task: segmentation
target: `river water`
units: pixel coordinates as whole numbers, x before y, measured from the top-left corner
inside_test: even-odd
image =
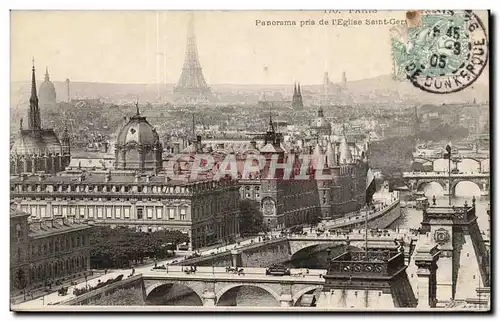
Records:
[[[219,299],[217,305],[226,306],[279,306],[279,304],[273,296],[262,289],[256,287],[246,286],[231,289]],[[402,216],[392,224],[389,228],[418,228],[422,219],[422,211],[412,208],[402,208]],[[327,268],[327,252],[325,250],[311,255],[308,259],[297,261],[290,261],[285,264],[291,267]],[[476,197],[476,209],[477,221],[480,229],[485,231],[489,229],[489,219],[487,213],[490,201],[489,197]],[[155,304],[148,300],[148,304],[185,306],[202,305],[200,298],[194,292],[175,300],[156,300]],[[452,205],[461,206],[466,202],[471,205],[471,197],[452,197]],[[448,198],[443,196],[437,196],[437,205],[448,205]],[[336,247],[330,249],[333,256],[342,252],[342,248]],[[434,191],[426,191],[427,196],[431,199]],[[170,291],[177,291],[174,287]]]

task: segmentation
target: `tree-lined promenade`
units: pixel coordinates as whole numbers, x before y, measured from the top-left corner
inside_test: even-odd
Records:
[[[91,265],[93,269],[124,268],[143,263],[146,257],[161,259],[174,255],[174,251],[179,243],[189,242],[188,236],[179,231],[163,230],[148,233],[140,232],[124,227],[117,227],[115,228],[95,226],[90,236],[92,249],[91,254]]]

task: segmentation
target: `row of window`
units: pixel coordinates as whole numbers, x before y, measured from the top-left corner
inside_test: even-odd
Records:
[[[155,185],[154,186],[148,185],[90,185],[84,184],[80,185],[68,184],[56,184],[52,185],[48,184],[11,184],[11,192],[85,192],[92,193],[105,192],[128,193],[128,192],[135,193],[155,193],[182,194],[191,192],[199,188],[203,189],[210,184],[200,186],[199,185],[188,187],[183,186]],[[212,183],[212,187],[215,187],[215,183]]]
[[[104,218],[111,219],[131,218],[131,206],[95,206],[91,205],[77,206],[51,205],[52,213],[49,212],[46,205],[22,205],[21,210],[32,215],[30,216],[43,218],[50,217],[61,216],[65,217],[70,216],[78,217],[82,219]],[[136,206],[136,218],[140,220],[145,218],[152,219],[187,220],[187,207],[185,206],[179,207],[179,209],[170,207],[166,208],[166,212],[164,214],[164,206]]]
[[[124,185],[116,186],[98,185],[94,186],[90,185],[51,185],[29,184],[18,184],[16,185],[11,185],[11,191],[14,192],[83,192],[91,193],[106,192],[126,193],[130,192],[135,193],[139,192],[146,193],[167,193],[172,194],[181,193],[179,194],[190,192],[190,188],[179,186],[139,186],[135,185],[129,186]]]
[[[83,246],[89,245],[89,238],[84,234],[81,235],[63,236],[49,239],[45,240],[39,240],[30,245],[30,249],[31,257],[35,258],[36,257],[51,255],[63,252]]]

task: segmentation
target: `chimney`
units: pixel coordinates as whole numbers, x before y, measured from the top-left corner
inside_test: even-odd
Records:
[[[149,173],[146,177],[146,182],[148,182],[149,183],[151,179],[151,175]]]
[[[137,172],[135,175],[135,180],[134,178],[135,183],[138,183],[140,180],[141,175]]]
[[[415,263],[418,268],[417,272],[418,282],[418,303],[417,308],[427,309],[436,307],[436,297],[437,283],[436,278],[437,262],[439,258],[440,252],[437,245],[432,245],[427,243],[419,247],[415,256]]]

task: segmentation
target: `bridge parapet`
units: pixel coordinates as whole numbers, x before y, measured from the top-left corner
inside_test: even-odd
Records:
[[[451,207],[444,207],[432,206],[424,210],[423,215],[423,221],[428,222],[432,219],[437,219],[442,220],[448,219],[453,220],[454,223],[459,224],[464,224],[469,222],[476,217],[475,212],[475,206]]]
[[[449,174],[448,172],[403,172],[403,178],[431,178],[435,177],[444,178],[448,178]],[[453,178],[465,178],[463,177],[472,178],[478,178],[489,177],[491,173],[479,172],[473,172],[469,173],[465,172],[466,173],[452,173],[451,176]]]
[[[378,275],[389,276],[405,267],[404,260],[404,254],[399,252],[386,250],[388,251],[368,251],[368,253],[362,252],[346,252],[335,258],[331,261],[328,271],[328,276],[337,275],[339,276],[344,274],[349,276],[354,275],[361,277],[369,277],[375,274]]]

